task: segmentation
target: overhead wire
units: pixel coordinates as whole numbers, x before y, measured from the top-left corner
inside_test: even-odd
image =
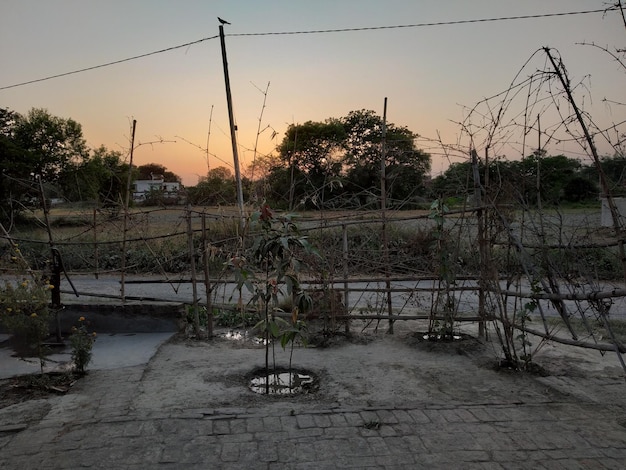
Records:
[[[0,87],[0,90],[10,89],[35,83],[89,71],[139,59],[154,55],[172,51],[173,50],[193,45],[220,37],[216,35],[211,37],[203,38],[198,40],[183,44],[135,56],[110,62],[94,66],[79,69],[67,72],[19,83],[7,86]]]
[[[226,35],[228,36],[257,36],[280,35],[320,34],[327,33],[356,32],[363,31],[426,27],[480,23],[515,20],[545,18],[550,17],[578,15],[596,13],[603,13],[617,9],[616,6],[603,9],[589,10],[569,12],[552,13],[529,15],[522,15],[506,17],[483,18],[479,19],[460,20],[400,25],[378,26],[367,27],[345,28],[317,30],[276,32],[252,33],[232,33]]]
[[[614,6],[602,9],[576,11],[502,17],[472,19],[399,25],[378,26],[314,30],[271,32],[249,33],[230,33],[225,35],[231,37],[267,36],[276,35],[295,35],[318,34],[385,30],[430,27],[494,22],[532,19],[604,13],[618,9]],[[155,55],[168,52],[218,38],[220,36],[214,35],[186,43],[118,60],[84,68],[0,87],[0,91],[28,85],[76,74],[94,70]]]

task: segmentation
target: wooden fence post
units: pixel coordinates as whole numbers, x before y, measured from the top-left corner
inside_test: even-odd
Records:
[[[99,279],[99,272],[98,274],[99,266],[99,252],[98,248],[97,227],[97,210],[98,209],[94,208],[93,213],[93,229],[94,233],[93,237],[94,249],[94,261],[95,267],[94,265],[95,272],[94,270],[95,279]]]
[[[197,281],[195,261],[195,251],[193,239],[193,235],[191,213],[189,206],[187,206],[186,209],[187,234],[188,242],[188,250],[189,254],[191,275],[192,291],[192,299],[193,321],[196,338],[200,338],[201,334],[200,327],[200,322],[198,308],[197,285]]]
[[[349,307],[349,284],[348,280],[349,272],[348,244],[347,224],[342,224],[343,259],[343,267],[344,289],[344,305],[347,312]],[[345,323],[345,332],[347,335],[350,331],[350,319],[348,318]]]
[[[204,280],[206,301],[207,319],[207,335],[210,339],[213,335],[213,320],[214,322],[212,304],[212,288],[210,279],[209,258],[209,244],[207,238],[206,213],[203,210],[202,217],[202,235],[203,257],[203,262]]]

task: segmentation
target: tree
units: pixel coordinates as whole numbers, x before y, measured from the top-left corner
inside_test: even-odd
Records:
[[[585,177],[577,175],[568,180],[563,187],[563,199],[570,202],[581,202],[587,200],[597,200],[598,196],[598,186],[591,180]]]
[[[124,200],[126,191],[126,182],[128,177],[129,165],[123,162],[122,154],[117,151],[109,151],[104,145],[92,151],[91,156],[82,162],[66,167],[60,176],[60,185],[63,189],[63,196],[70,201],[94,201],[97,205],[108,207],[119,204]]]
[[[517,184],[522,183],[525,190],[526,202],[534,205],[537,201],[537,192],[538,190],[542,201],[549,204],[556,204],[564,199],[564,189],[567,184],[574,176],[578,175],[582,166],[578,160],[566,157],[562,155],[552,156],[545,156],[538,152],[536,152],[517,163],[520,177]],[[539,181],[539,188],[537,188],[537,181]]]
[[[138,173],[137,179],[142,180],[151,180],[155,176],[159,175],[163,177],[164,182],[181,182],[181,178],[174,173],[166,169],[166,167],[160,164],[154,163],[148,163],[137,167]]]
[[[452,197],[467,197],[472,192],[473,180],[472,165],[468,162],[455,162],[450,165],[446,171],[432,180],[432,187],[433,197],[446,199]]]
[[[361,192],[365,194],[380,194],[380,182],[383,135],[383,119],[370,109],[351,112],[340,120],[344,128],[346,136],[343,142],[344,154],[342,163],[347,172],[346,177],[348,188],[352,193]],[[387,123],[385,141],[386,169],[386,186],[388,195],[392,200],[405,201],[423,192],[425,175],[430,171],[430,156],[415,147],[414,141],[417,136],[405,127],[398,127],[391,123]]]
[[[28,189],[31,169],[30,160],[28,152],[19,146],[15,140],[15,134],[17,122],[20,117],[19,114],[6,108],[0,108],[0,221],[5,222],[12,220],[13,215],[19,211],[20,199]]]
[[[541,152],[536,152],[520,161],[509,161],[493,158],[489,165],[490,183],[487,192],[502,201],[516,201],[523,204],[533,206],[537,204],[539,195],[543,204],[553,205],[562,202],[578,202],[595,197],[598,191],[593,179],[589,174],[590,168],[583,167],[579,161],[562,155],[548,156]],[[471,162],[453,163],[444,173],[433,180],[432,188],[435,197],[466,197],[474,193],[473,169]],[[479,172],[482,184],[485,180],[485,162],[479,162]]]
[[[343,203],[331,202],[330,193],[346,201],[358,196],[362,205],[372,196],[380,197],[380,186],[383,119],[373,111],[361,110],[352,112],[342,119],[330,118],[323,122],[307,122],[303,124],[289,126],[284,139],[279,146],[280,164],[271,168],[268,179],[272,182],[266,186],[273,188],[275,196],[287,195],[291,207],[296,201],[317,206],[337,206]],[[415,147],[416,135],[404,127],[398,127],[391,123],[387,125],[386,142],[386,180],[387,196],[403,203],[424,191],[424,179],[430,168],[430,156]]]
[[[290,174],[289,206],[293,205],[294,201],[307,201],[316,205],[323,203],[325,190],[332,182],[340,177],[342,168],[341,161],[341,155],[342,143],[345,138],[345,133],[342,123],[335,119],[329,119],[324,122],[318,122],[308,121],[303,124],[289,126],[285,136],[278,148],[279,154],[283,169],[288,169]],[[272,173],[283,173],[278,167],[274,167]]]
[[[10,140],[14,138],[15,127],[19,114],[6,108],[0,108],[0,135]]]
[[[25,117],[17,114],[12,139],[15,145],[23,150],[29,162],[31,174],[39,175],[45,182],[54,184],[58,182],[59,175],[69,164],[82,162],[88,155],[88,149],[82,133],[82,126],[74,120],[52,116],[47,110],[32,108]]]
[[[626,196],[626,157],[622,154],[618,153],[611,157],[605,157],[601,159],[601,166],[606,177],[609,190],[613,196]],[[597,170],[594,165],[591,165],[586,168],[586,173],[591,180],[595,181],[599,181],[599,175]]]
[[[56,191],[61,173],[72,165],[82,162],[88,153],[81,126],[75,121],[50,115],[46,110],[32,108],[26,116],[7,109],[0,109],[0,218],[4,221],[11,221],[15,215],[23,209],[26,202],[39,199],[39,184],[36,178],[40,177],[45,188]]]
[[[201,205],[236,204],[236,186],[233,174],[228,168],[222,167],[217,167],[209,171],[206,177],[202,178],[196,187],[187,188],[187,195],[189,203],[196,205]]]

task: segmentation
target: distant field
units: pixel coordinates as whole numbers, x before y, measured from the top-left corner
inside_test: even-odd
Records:
[[[138,272],[180,271],[189,269],[189,249],[187,233],[187,214],[184,207],[165,208],[153,207],[132,208],[126,220],[123,213],[66,206],[55,206],[49,216],[53,239],[72,270],[119,270],[123,240],[126,240],[127,269]],[[509,232],[529,246],[531,255],[539,246],[568,247],[566,251],[552,251],[550,255],[560,270],[571,274],[581,269],[576,263],[587,263],[593,274],[605,279],[620,274],[619,264],[611,247],[606,247],[573,254],[571,247],[599,242],[610,245],[614,240],[611,229],[600,227],[600,208],[585,208],[560,211],[526,212],[510,211],[502,218],[491,215],[491,231],[488,237],[493,248],[493,261],[499,265],[499,270],[515,271],[517,262],[505,248],[510,245]],[[437,271],[444,255],[459,262],[453,268],[458,274],[471,275],[479,270],[477,217],[472,213],[453,209],[451,213],[445,215],[440,235],[435,221],[426,210],[386,211],[389,265],[392,272],[414,275],[426,275]],[[385,272],[380,211],[365,211],[314,211],[296,212],[295,221],[302,231],[322,253],[327,261],[326,269],[344,269],[345,247],[343,238],[347,236],[349,269],[356,275]],[[224,258],[241,252],[241,222],[238,208],[233,206],[218,207],[191,207],[191,218],[194,241],[199,251],[203,216],[206,220],[207,237],[214,247],[213,260],[216,268],[224,263]],[[42,211],[36,211],[30,215],[32,223],[17,227],[10,233],[20,244],[35,266],[41,267],[49,256],[48,237]],[[255,208],[246,208],[248,216]],[[538,266],[546,261],[536,260]],[[286,214],[275,210],[275,215]],[[257,235],[250,234],[250,241]]]

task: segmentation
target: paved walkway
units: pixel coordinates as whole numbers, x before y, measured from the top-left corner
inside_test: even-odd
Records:
[[[626,461],[626,430],[616,425],[611,412],[569,404],[552,405],[462,406],[446,408],[425,408],[297,410],[292,414],[273,413],[261,408],[245,409],[194,409],[143,416],[118,408],[123,398],[101,403],[101,408],[90,418],[77,419],[62,413],[16,435],[3,437],[0,467],[7,469],[77,468],[82,467],[109,468],[263,468],[324,469],[347,468],[399,468],[554,469],[603,468],[623,469]]]
[[[0,411],[0,469],[59,469],[90,468],[125,469],[183,468],[216,469],[334,469],[338,468],[427,469],[523,469],[624,469],[626,464],[626,400],[582,400],[578,397],[554,394],[532,400],[533,394],[487,395],[468,401],[426,399],[414,396],[399,396],[387,406],[371,397],[340,399],[322,394],[290,399],[268,399],[245,391],[245,386],[234,382],[227,369],[217,378],[212,360],[217,360],[218,347],[171,342],[163,345],[148,364],[109,370],[95,370],[76,384],[70,394],[21,404]],[[533,378],[515,382],[516,387],[534,388],[548,386]],[[238,355],[248,352],[221,346],[219,354]],[[333,354],[331,349],[310,353]],[[189,380],[191,370],[198,381]]]

